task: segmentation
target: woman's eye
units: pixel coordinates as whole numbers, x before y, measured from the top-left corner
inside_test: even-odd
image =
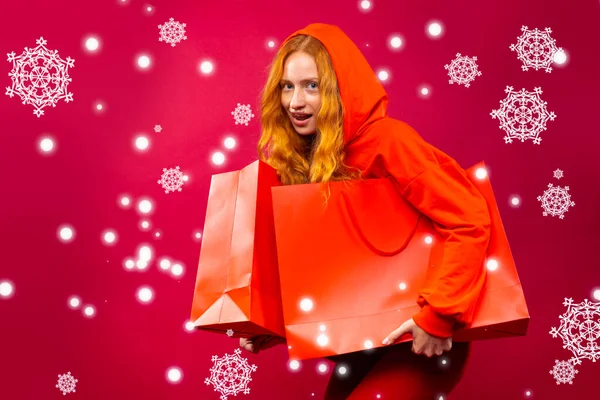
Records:
[[[314,85],[313,89],[316,89],[318,86],[318,84],[314,82],[313,82],[308,85]]]

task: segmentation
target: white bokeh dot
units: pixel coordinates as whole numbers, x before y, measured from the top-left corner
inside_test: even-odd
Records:
[[[64,242],[70,242],[74,240],[75,235],[75,231],[73,227],[68,225],[63,225],[58,228],[58,235],[60,240]]]
[[[372,9],[372,2],[369,0],[359,0],[359,9],[364,12],[369,11]]]
[[[74,295],[69,297],[68,302],[69,307],[73,309],[77,309],[79,308],[81,304],[81,301],[80,297]]]
[[[185,330],[187,330],[189,332],[193,332],[195,330],[194,323],[191,321],[186,321],[184,325]]]
[[[404,41],[403,37],[397,34],[394,34],[388,38],[388,45],[390,50],[397,51],[404,47]]]
[[[88,305],[83,308],[83,314],[87,317],[91,318],[91,317],[95,316],[96,312],[96,311],[95,307],[91,305]]]
[[[165,258],[164,258],[160,260],[159,264],[159,268],[164,271],[166,271],[170,269],[171,267],[171,262],[169,259]]]
[[[299,304],[300,309],[305,312],[309,312],[314,308],[314,304],[312,300],[308,298],[305,298],[301,300]]]
[[[381,82],[385,82],[389,81],[390,77],[390,75],[388,71],[386,70],[380,70],[377,74],[378,78]]]
[[[562,66],[567,63],[568,59],[568,56],[564,49],[559,49],[561,50],[556,51],[553,56],[553,60],[557,65]]]
[[[480,167],[476,169],[475,174],[476,178],[480,180],[482,180],[486,178],[488,174],[486,169],[482,167]]]
[[[406,290],[407,286],[408,285],[404,282],[401,282],[399,285],[399,289],[402,290]]]
[[[420,85],[418,89],[418,93],[421,98],[427,98],[431,96],[431,87],[427,85]]]
[[[14,285],[12,282],[5,280],[1,281],[0,282],[0,297],[6,299],[11,298],[14,294]]]
[[[148,303],[152,301],[154,297],[154,294],[151,288],[147,286],[143,286],[138,290],[137,295],[138,300],[143,303]]]
[[[218,151],[214,153],[213,154],[211,158],[214,165],[221,165],[224,163],[225,159],[225,155],[221,152]]]
[[[328,367],[327,364],[323,363],[319,363],[317,366],[317,371],[322,374],[327,372],[328,371]]]
[[[214,68],[214,66],[212,62],[210,61],[202,61],[200,64],[199,68],[201,73],[207,75],[213,72]]]
[[[297,371],[300,367],[300,362],[297,360],[291,360],[288,365],[290,370],[295,371]]]
[[[49,137],[43,137],[39,142],[39,147],[42,152],[47,154],[52,153],[55,148],[55,140]]]
[[[488,259],[486,263],[486,268],[490,271],[494,271],[498,269],[499,265],[498,261],[495,259]]]
[[[131,198],[127,195],[123,195],[119,198],[118,202],[120,206],[124,208],[128,208],[130,206],[131,202]]]
[[[85,40],[85,47],[87,51],[91,52],[95,52],[99,49],[100,45],[100,42],[97,37],[93,36],[89,37]]]
[[[236,140],[232,137],[226,137],[224,141],[224,147],[228,149],[232,149],[235,148],[236,144]]]
[[[514,195],[509,198],[509,202],[512,207],[517,207],[521,204],[521,200],[519,196]]]
[[[135,266],[135,261],[131,259],[128,259],[123,263],[125,268],[128,270],[132,270]]]
[[[322,347],[327,346],[328,342],[329,344],[329,339],[327,335],[323,333],[319,335],[318,334],[317,341],[316,339],[318,345]]]
[[[153,258],[153,250],[150,246],[146,245],[142,245],[139,249],[138,251],[139,259],[148,262]]]
[[[593,297],[596,301],[600,301],[600,289],[597,289],[593,291]]]
[[[140,135],[135,138],[134,143],[135,148],[138,150],[144,151],[148,149],[150,144],[149,138],[143,135]]]
[[[181,380],[183,375],[181,369],[177,367],[172,367],[167,370],[166,375],[168,382],[173,383],[179,383]]]
[[[438,21],[432,21],[427,24],[427,33],[430,38],[434,38],[435,39],[440,38],[443,34],[444,32],[442,24]]]
[[[184,271],[183,267],[181,264],[175,263],[171,268],[171,274],[174,276],[178,277],[182,275]]]
[[[153,210],[153,205],[151,201],[147,199],[143,199],[138,202],[138,208],[137,206],[138,211],[142,214],[148,214],[152,212]]]
[[[117,241],[117,236],[116,231],[108,229],[110,230],[105,230],[102,234],[102,238],[103,242],[107,245],[114,245]]]
[[[145,69],[149,68],[151,64],[151,60],[149,56],[147,55],[141,55],[139,56],[138,56],[136,61],[139,68],[144,69]]]

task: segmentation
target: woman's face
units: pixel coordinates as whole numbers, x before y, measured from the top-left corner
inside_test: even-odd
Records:
[[[317,130],[316,121],[318,112],[321,106],[321,98],[318,85],[318,76],[316,64],[312,56],[302,52],[296,52],[288,57],[284,66],[283,75],[281,82],[281,102],[289,117],[296,132],[301,135],[310,135],[315,134]]]

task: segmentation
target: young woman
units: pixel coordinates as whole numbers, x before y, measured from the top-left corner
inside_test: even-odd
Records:
[[[337,26],[315,23],[289,36],[281,46],[273,62],[263,94],[261,114],[262,132],[258,145],[259,158],[275,168],[285,185],[387,177],[393,180],[402,195],[421,212],[433,220],[435,228],[444,239],[440,260],[429,270],[426,285],[419,291],[418,304],[421,310],[407,321],[398,321],[399,328],[387,336],[387,346],[328,358],[349,371],[343,377],[333,372],[324,399],[374,399],[378,393],[385,399],[437,399],[450,393],[461,377],[470,351],[470,343],[452,343],[453,330],[469,322],[485,279],[484,261],[490,234],[490,216],[485,200],[455,160],[426,142],[408,125],[387,115],[387,94],[359,49]],[[254,353],[284,342],[284,338],[263,337],[240,340],[240,346]],[[412,342],[393,344],[404,333],[412,334]]]

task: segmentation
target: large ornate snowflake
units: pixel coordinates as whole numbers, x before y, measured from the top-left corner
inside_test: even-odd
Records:
[[[165,193],[173,192],[177,191],[181,192],[184,183],[183,174],[180,170],[178,165],[176,168],[163,168],[163,173],[160,180],[158,180],[158,184],[160,184],[165,191]]]
[[[236,126],[238,124],[243,124],[247,126],[250,121],[254,116],[251,110],[250,105],[242,105],[239,103],[237,103],[237,107],[231,113],[234,117]]]
[[[237,396],[237,393],[244,392],[242,393],[247,394],[251,391],[247,386],[252,379],[249,375],[257,369],[256,365],[249,365],[246,359],[240,357],[241,351],[238,347],[232,355],[225,354],[225,356],[220,358],[216,356],[211,357],[214,364],[211,370],[211,378],[206,378],[205,383],[209,385],[213,384],[214,390],[221,393],[220,400],[227,400],[229,395]]]
[[[21,99],[23,104],[29,104],[34,106],[34,113],[38,118],[45,113],[43,108],[49,106],[55,107],[58,100],[62,99],[66,102],[73,101],[73,94],[68,92],[67,87],[71,79],[68,74],[68,67],[74,67],[74,59],[67,57],[66,61],[59,57],[57,50],[48,50],[44,45],[48,42],[41,37],[35,41],[38,46],[32,49],[25,47],[24,51],[19,57],[13,52],[7,53],[8,61],[13,63],[13,68],[9,74],[12,80],[12,87],[7,87],[5,94],[12,98],[16,93]]]
[[[574,366],[580,364],[582,359],[589,359],[594,362],[600,358],[600,348],[598,341],[600,338],[600,303],[594,303],[586,299],[582,303],[574,304],[572,298],[565,298],[563,305],[567,306],[567,311],[563,315],[559,316],[561,322],[558,328],[552,327],[549,333],[555,338],[560,337],[563,342],[563,348],[567,349],[573,353],[573,357],[567,361],[558,362],[558,359],[552,372],[558,384],[563,383],[571,383],[576,373]]]
[[[470,58],[467,56],[462,56],[458,52],[455,59],[451,63],[444,66],[448,73],[451,79],[449,81],[450,84],[457,83],[458,85],[463,84],[468,88],[476,76],[481,76],[482,74],[478,69],[478,65],[476,64],[477,56]]]
[[[538,201],[542,201],[543,216],[559,216],[560,219],[564,219],[564,215],[570,208],[576,204],[572,201],[569,192],[568,194],[569,189],[568,185],[563,188],[559,186],[555,187],[550,183],[547,190],[542,195],[537,197]]]
[[[546,27],[543,32],[537,29],[529,30],[527,26],[522,26],[523,33],[517,40],[517,44],[511,44],[510,49],[517,52],[519,60],[523,61],[522,70],[526,71],[530,68],[537,70],[544,68],[549,73],[553,70],[550,66],[553,61],[555,55],[558,51],[562,51],[562,48],[557,48],[555,44],[556,40],[550,37],[551,29]]]
[[[69,371],[67,374],[58,374],[58,382],[56,386],[65,396],[68,393],[76,393],[76,383],[79,381],[73,377]]]
[[[160,36],[159,41],[163,42],[170,43],[173,48],[175,45],[183,40],[187,40],[187,37],[185,35],[185,31],[186,23],[179,23],[178,21],[174,21],[174,18],[170,18],[168,22],[166,22],[162,25],[158,25],[160,32]]]
[[[540,144],[542,139],[538,136],[541,132],[547,130],[546,123],[549,119],[553,121],[556,117],[555,112],[548,112],[547,107],[547,103],[541,99],[540,95],[543,91],[537,86],[532,93],[523,89],[516,93],[511,86],[507,86],[505,90],[507,97],[500,102],[501,107],[497,110],[492,110],[491,115],[493,119],[499,118],[501,128],[508,134],[504,138],[506,143],[512,143],[514,138],[523,142],[527,139],[532,139],[535,144]]]

